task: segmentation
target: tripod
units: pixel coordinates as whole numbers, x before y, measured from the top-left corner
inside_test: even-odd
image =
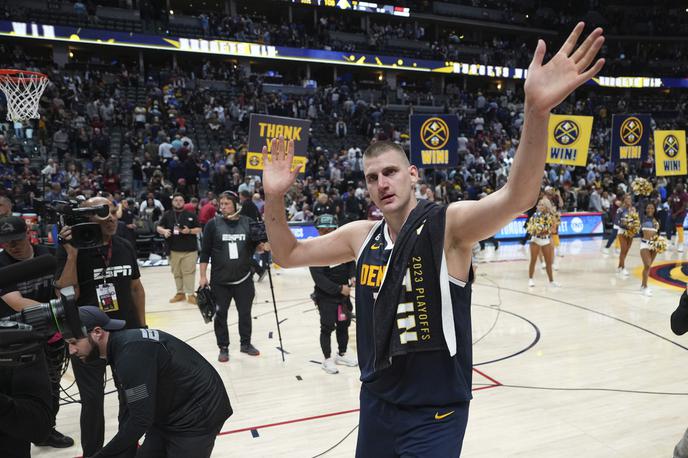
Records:
[[[283,347],[280,325],[280,321],[278,315],[276,304],[274,289],[271,272],[270,262],[268,261],[264,267],[267,270],[270,287],[273,305],[276,322],[279,341],[279,347],[277,347],[281,354],[283,363],[286,360],[284,355],[286,352]]]

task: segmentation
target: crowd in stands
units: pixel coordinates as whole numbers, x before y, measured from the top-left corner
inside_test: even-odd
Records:
[[[3,67],[33,69],[47,73],[51,82],[41,100],[41,119],[19,123],[2,122],[0,141],[0,175],[4,194],[12,199],[15,212],[36,212],[35,198],[62,200],[104,193],[126,208],[132,230],[140,234],[151,233],[156,218],[170,206],[170,196],[176,192],[184,193],[191,208],[207,217],[213,214],[214,196],[225,190],[235,190],[262,210],[263,198],[260,178],[246,174],[246,146],[250,113],[261,113],[310,119],[312,123],[307,166],[303,177],[289,194],[287,205],[291,221],[310,221],[321,212],[335,210],[341,222],[379,217],[366,192],[362,168],[362,152],[372,140],[394,140],[409,148],[408,116],[420,100],[409,100],[403,89],[395,95],[410,104],[401,112],[389,106],[390,96],[385,82],[363,96],[354,79],[343,79],[335,84],[324,84],[303,96],[264,90],[263,75],[247,74],[245,67],[214,61],[184,68],[149,67],[144,75],[126,65],[67,70],[33,60],[25,49],[5,43],[0,52]],[[445,103],[437,110],[458,115],[461,133],[458,139],[460,164],[456,169],[426,171],[417,191],[418,197],[444,202],[480,198],[504,185],[516,151],[523,121],[523,101],[521,91],[486,92],[465,90],[458,84],[448,84],[440,96]],[[548,167],[542,184],[560,189],[563,211],[611,211],[615,197],[628,190],[630,180],[636,175],[653,178],[660,194],[665,199],[676,182],[654,179],[651,158],[636,167],[611,163],[609,153],[611,113],[650,112],[659,127],[685,126],[688,101],[686,95],[672,96],[582,90],[558,108],[560,112],[596,116],[587,167]],[[201,147],[199,131],[206,131],[220,148]],[[200,81],[223,80],[231,90],[216,91]],[[429,87],[418,91],[434,98]]]
[[[171,14],[162,8],[150,8],[150,2],[141,2],[140,21],[131,21],[132,31],[140,31],[141,24],[151,24],[149,32],[182,36],[226,39],[284,46],[384,54],[403,57],[428,58],[441,61],[454,61],[527,68],[537,36],[499,31],[479,30],[453,25],[409,18],[400,18],[383,15],[369,15],[368,27],[364,28],[360,15],[327,9],[319,9],[318,20],[290,20],[276,9],[265,11],[265,6],[246,2],[240,4],[237,15],[193,10],[195,25],[176,30]],[[467,7],[503,12],[502,21],[559,32],[571,29],[578,18],[585,18],[590,26],[603,26],[610,38],[601,52],[608,57],[605,74],[626,76],[631,75],[660,76],[685,74],[688,70],[688,61],[682,41],[660,41],[648,40],[628,41],[614,40],[613,35],[682,35],[688,25],[688,15],[677,6],[633,5],[622,9],[593,0],[586,2],[571,1],[558,3],[556,11],[544,2],[522,2],[506,0],[470,0],[452,2]],[[97,5],[114,2],[74,2],[74,13],[77,18],[88,18],[87,26],[106,27],[108,21],[99,21]],[[20,3],[0,1],[0,14],[14,20],[25,18],[41,21]],[[409,2],[413,11],[434,12],[432,2]],[[357,35],[361,38],[352,40],[349,34]],[[345,37],[336,32],[345,32]]]

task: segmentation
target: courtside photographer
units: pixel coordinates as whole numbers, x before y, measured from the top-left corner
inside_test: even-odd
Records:
[[[88,213],[88,222],[73,226],[65,225],[60,229],[60,246],[57,253],[58,264],[55,276],[55,287],[75,286],[76,292],[76,306],[96,305],[111,318],[125,320],[128,328],[145,327],[145,292],[140,280],[140,275],[134,247],[122,237],[115,235],[117,228],[116,207],[105,197],[94,197],[83,202],[78,209],[94,210]],[[79,358],[71,357],[72,365],[81,399],[81,442],[84,456],[91,456],[102,448],[104,440],[104,400],[105,360],[83,362]],[[80,238],[84,233],[90,237]],[[97,238],[89,234],[98,234]]]

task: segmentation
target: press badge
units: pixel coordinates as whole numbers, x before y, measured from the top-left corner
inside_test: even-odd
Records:
[[[100,309],[105,312],[114,312],[119,310],[118,302],[114,285],[111,283],[105,283],[97,285],[96,291]]]
[[[238,259],[239,257],[238,251],[238,247],[236,242],[229,242],[228,244],[229,254],[229,258],[233,260]]]

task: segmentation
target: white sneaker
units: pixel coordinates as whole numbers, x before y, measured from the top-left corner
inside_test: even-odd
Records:
[[[334,361],[337,365],[341,365],[351,367],[355,367],[359,364],[358,363],[357,359],[354,357],[347,357],[346,354],[342,355],[337,354],[334,359]]]
[[[628,271],[626,271],[628,270],[624,268],[621,270],[621,274],[625,277],[628,277],[630,275]]]
[[[329,358],[324,360],[322,364],[322,368],[326,373],[331,374],[337,374],[338,370],[335,365],[335,362],[333,358]]]
[[[535,283],[533,279],[529,279],[528,282],[528,287],[535,287]]]
[[[677,251],[680,253],[684,251],[684,249],[683,244],[679,244],[677,247]]]
[[[652,295],[652,290],[648,287],[641,288],[642,292],[646,297],[651,297]]]
[[[614,254],[618,255],[619,253],[620,255],[620,249],[618,248],[614,248]]]
[[[545,270],[546,269],[546,265],[545,262],[541,262],[540,264],[540,268],[541,270]]]
[[[559,266],[558,262],[554,262],[552,266],[552,267],[554,271],[558,271],[559,270]]]
[[[553,288],[560,288],[561,286],[558,282],[554,281],[550,281],[552,282],[549,282],[549,286]]]
[[[610,254],[610,252],[609,248],[604,247],[602,251],[603,251],[603,254],[608,255]]]

